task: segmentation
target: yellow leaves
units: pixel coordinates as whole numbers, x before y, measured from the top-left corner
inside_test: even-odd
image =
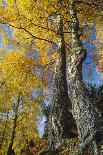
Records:
[[[20,92],[24,93],[22,94],[29,93],[34,89],[32,88],[34,88],[38,86],[38,79],[37,75],[34,74],[30,68],[31,67],[35,67],[34,62],[34,58],[32,57],[26,57],[24,53],[22,52],[16,53],[18,52],[11,52],[7,54],[6,53],[5,59],[1,61],[0,65],[1,71],[1,82],[4,81],[6,81],[7,86],[11,89],[12,94],[15,96],[15,94],[19,93]]]
[[[28,16],[30,19],[32,17],[31,12],[32,10],[33,12],[33,5],[32,7],[33,3],[33,0],[29,1],[28,0],[24,0],[20,1],[22,0],[17,0],[17,4],[19,11],[22,15]]]
[[[30,140],[34,140],[33,141],[37,138],[38,138],[39,135],[38,134],[36,121],[37,119],[39,107],[39,104],[34,101],[36,100],[33,100],[27,99],[27,104],[26,102],[25,106],[23,102],[23,108],[22,112],[18,118],[17,126],[16,131],[14,142],[14,148],[16,145],[16,150],[17,152],[25,147],[27,143],[27,141],[29,142]]]
[[[57,51],[53,51],[52,58],[55,59],[56,59],[58,54]]]
[[[17,7],[16,9],[15,4],[13,0],[9,0],[11,1],[8,1],[6,6],[2,6],[0,9],[0,16],[3,18],[0,18],[0,22],[3,23],[1,22],[5,23],[15,21],[18,17],[19,16],[17,11]]]
[[[50,60],[49,56],[45,55],[41,60],[43,66],[47,66],[45,65],[49,64]]]
[[[7,6],[0,11],[0,12],[3,17],[2,19],[1,17],[1,22],[9,23],[14,26],[13,31],[13,38],[23,47],[24,47],[26,52],[31,50],[31,46],[32,42],[38,43],[39,41],[39,45],[37,45],[38,51],[40,54],[40,56],[44,49],[46,52],[47,53],[50,48],[50,43],[42,42],[41,40],[37,40],[34,36],[34,39],[30,34],[25,31],[25,29],[27,30],[33,35],[39,38],[39,37],[44,39],[56,42],[57,41],[55,33],[52,31],[50,31],[51,27],[51,25],[49,19],[48,19],[50,14],[56,11],[58,7],[55,5],[56,1],[54,0],[50,1],[46,0],[41,1],[39,0],[33,1],[35,0],[28,1],[30,0],[11,0],[7,0]],[[42,59],[43,65],[47,64],[49,62],[49,58],[45,59],[46,54],[43,54],[41,55],[45,57]],[[21,27],[24,28],[21,30],[19,29],[17,29]],[[32,50],[34,47],[33,45],[33,47]],[[7,13],[8,11],[8,15]],[[15,28],[16,26],[17,28]],[[15,45],[15,42],[14,43]]]
[[[2,0],[0,0],[0,7],[2,4]]]
[[[49,43],[38,39],[36,39],[36,37],[52,41],[56,43],[57,43],[57,34],[54,32],[56,30],[57,24],[55,21],[56,17],[53,13],[61,12],[64,21],[63,23],[66,30],[67,32],[68,26],[67,21],[70,20],[69,14],[70,4],[71,0],[65,0],[61,1],[61,8],[59,4],[58,6],[59,1],[55,0],[34,0],[7,0],[7,6],[0,11],[1,16],[3,16],[3,18],[1,18],[1,22],[7,22],[14,26],[15,27],[13,31],[13,33],[14,37],[19,44],[23,47],[25,47],[25,51],[32,51],[34,48],[34,44],[32,49],[31,44],[35,42],[38,51],[40,56],[41,64],[42,62],[44,66],[45,65],[49,62],[49,58],[47,52],[50,50],[51,46]],[[99,8],[91,7],[91,5],[86,5],[86,8],[83,3],[79,4],[77,4],[79,21],[80,21],[80,25],[85,24],[87,24],[87,20],[92,23],[95,21],[97,22],[97,11],[100,11],[102,15],[102,11],[99,10]],[[68,40],[71,40],[71,36],[67,34],[65,34],[65,41],[68,42]],[[25,29],[31,33],[33,35],[31,35],[25,31]],[[85,2],[92,3],[92,1],[87,1]],[[22,30],[16,28],[20,28],[24,28]],[[52,29],[53,31],[49,31]],[[53,57],[55,57],[54,54]],[[47,58],[47,59],[44,58],[48,57]]]
[[[0,65],[0,72],[1,74],[0,79],[1,77],[0,84],[3,82],[4,82],[0,90],[0,111],[3,110],[3,112],[8,110],[13,112],[17,112],[16,111],[14,107],[14,101],[15,103],[18,97],[18,94],[21,94],[20,109],[19,114],[17,118],[17,126],[16,128],[14,142],[13,147],[17,148],[14,150],[18,153],[16,154],[20,153],[19,151],[25,147],[27,143],[27,139],[29,142],[31,139],[34,140],[38,137],[37,124],[37,119],[39,111],[39,107],[41,103],[41,101],[40,102],[36,99],[35,101],[32,95],[32,92],[33,90],[38,88],[38,84],[40,87],[39,76],[36,75],[34,71],[36,65],[34,57],[27,55],[23,52],[13,51],[6,53],[5,57],[1,60]],[[41,96],[38,95],[37,98],[39,98],[41,100]],[[12,119],[14,116],[13,114],[13,117],[11,112],[11,115]],[[8,142],[11,137],[9,135]],[[12,128],[9,130],[12,131],[13,127],[12,125]],[[13,124],[14,123],[10,120],[12,123]]]
[[[97,54],[99,54],[98,65],[97,67],[99,71],[103,72],[103,25],[102,27],[103,23],[103,22],[98,23],[96,25],[96,30],[97,40],[96,44],[97,42],[96,46],[99,53]]]
[[[18,54],[14,52],[12,52],[8,53],[5,57],[5,59],[1,62],[2,64],[2,74],[3,72],[4,76],[8,76],[8,77],[12,74],[16,74],[18,67],[21,67],[19,65],[23,57],[23,53],[18,53]],[[22,67],[22,64],[21,65]]]

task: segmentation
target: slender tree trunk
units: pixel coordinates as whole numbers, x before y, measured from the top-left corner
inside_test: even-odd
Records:
[[[7,155],[14,155],[15,154],[13,148],[13,144],[15,135],[15,131],[17,126],[18,112],[20,101],[20,94],[19,94],[16,107],[15,112],[15,116],[13,122],[13,128],[11,137],[10,142],[7,153]]]
[[[7,121],[6,122],[6,124],[5,124],[3,133],[2,138],[0,144],[0,150],[2,147],[5,136],[7,127]],[[8,120],[8,113],[10,112],[7,112],[6,119],[7,120]]]
[[[98,140],[99,130],[101,131],[102,124],[101,117],[100,113],[98,111],[91,101],[89,97],[88,92],[85,86],[82,81],[82,74],[81,69],[82,71],[82,65],[86,57],[86,50],[83,49],[82,45],[78,31],[79,31],[79,22],[77,16],[76,6],[76,2],[75,0],[71,0],[71,4],[70,13],[72,22],[71,27],[72,25],[72,52],[69,60],[69,64],[67,72],[68,88],[70,92],[70,97],[72,102],[72,106],[73,116],[75,119],[78,131],[78,135],[81,142],[81,145],[82,149],[87,147],[86,146],[90,144],[91,148],[94,152],[93,151],[93,155],[98,155],[98,150],[97,146]]]
[[[57,58],[56,63],[53,80],[53,94],[52,105],[49,112],[49,116],[48,133],[48,142],[49,150],[54,150],[59,148],[64,142],[64,138],[66,138],[70,136],[70,126],[69,117],[72,117],[71,113],[69,113],[69,108],[70,102],[68,98],[68,94],[66,76],[66,55],[64,38],[63,29],[62,19],[60,14],[57,15],[58,27],[58,54]],[[69,105],[68,103],[69,101]]]

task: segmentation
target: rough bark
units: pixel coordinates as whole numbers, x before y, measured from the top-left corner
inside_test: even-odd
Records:
[[[70,136],[70,126],[69,117],[72,117],[71,113],[69,113],[69,107],[70,103],[68,98],[68,94],[66,76],[66,55],[64,38],[63,29],[62,19],[60,14],[57,15],[58,27],[58,54],[57,58],[56,63],[53,80],[53,94],[52,105],[50,108],[49,116],[48,133],[48,144],[49,150],[54,150],[59,148],[64,142],[64,138],[66,138]],[[68,103],[69,101],[69,105]]]
[[[15,155],[15,153],[13,149],[13,145],[15,134],[15,132],[17,125],[18,113],[20,101],[20,94],[19,94],[16,107],[15,112],[15,116],[13,122],[13,127],[11,136],[10,143],[8,148],[7,155]]]
[[[86,57],[86,50],[83,49],[82,44],[80,40],[79,32],[79,23],[77,15],[76,6],[76,1],[74,0],[71,1],[70,14],[72,22],[71,24],[72,30],[72,51],[71,55],[69,59],[69,64],[67,72],[67,79],[68,83],[69,95],[71,99],[72,103],[72,110],[73,116],[75,119],[78,131],[78,135],[81,142],[81,147],[82,149],[86,148],[86,146],[90,144],[93,151],[93,155],[95,155],[99,154],[98,151],[97,142],[98,144],[98,135],[99,135],[102,128],[102,123],[101,116],[97,109],[91,101],[89,97],[88,92],[82,80],[82,74],[81,69],[82,71],[82,65]]]

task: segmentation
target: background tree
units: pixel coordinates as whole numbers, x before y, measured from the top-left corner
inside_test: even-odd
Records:
[[[1,106],[0,110],[1,114],[6,114],[8,111],[9,113],[7,120],[3,115],[2,120],[5,123],[4,130],[2,134],[1,145],[1,150],[4,151],[3,147],[5,146],[4,139],[5,141],[8,135],[8,138],[6,144],[8,148],[8,152],[6,148],[5,149],[5,153],[9,154],[13,154],[14,150],[18,153],[20,153],[20,150],[26,145],[27,141],[30,141],[31,139],[35,139],[38,137],[37,124],[37,118],[39,114],[39,108],[41,101],[42,103],[42,98],[41,94],[38,94],[37,99],[34,100],[33,95],[33,91],[34,89],[38,89],[38,85],[43,87],[43,83],[39,81],[39,85],[38,83],[39,75],[35,74],[30,67],[35,64],[33,57],[26,57],[26,55],[21,52],[20,53],[16,52],[11,52],[6,54],[6,55],[0,63],[0,69],[1,73],[0,80],[1,85],[0,94],[0,102]],[[7,123],[10,122],[11,126],[12,127],[8,127]],[[8,133],[7,133],[9,130],[9,136]],[[24,134],[23,138],[22,134]],[[24,141],[21,140],[23,139]]]

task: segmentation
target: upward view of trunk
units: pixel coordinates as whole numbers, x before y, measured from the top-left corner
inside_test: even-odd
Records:
[[[20,96],[19,94],[16,107],[15,112],[15,116],[13,122],[13,127],[11,136],[10,143],[8,148],[7,155],[15,155],[13,148],[13,144],[15,135],[15,131],[17,126],[18,112],[20,101]]]
[[[70,13],[72,22],[71,26],[72,28],[72,52],[69,60],[69,64],[67,72],[67,77],[69,93],[71,99],[72,105],[72,110],[74,119],[75,119],[78,131],[78,135],[81,142],[81,149],[86,148],[86,146],[90,144],[91,148],[94,152],[93,151],[93,155],[97,155],[98,153],[97,142],[98,144],[98,137],[102,137],[100,136],[100,132],[102,128],[102,122],[100,113],[98,111],[91,101],[89,97],[88,92],[85,86],[82,81],[82,71],[81,73],[83,63],[86,58],[86,50],[83,49],[80,39],[79,32],[78,34],[79,28],[79,23],[77,15],[76,6],[76,1],[74,0],[72,0],[71,3]]]
[[[68,98],[68,94],[66,76],[66,55],[64,37],[63,32],[63,28],[62,19],[60,14],[57,15],[58,29],[58,54],[56,62],[54,74],[53,81],[53,94],[52,105],[50,109],[49,116],[48,133],[48,145],[50,150],[54,150],[56,149],[64,143],[64,138],[69,137],[70,135],[70,128],[71,126],[69,120],[70,120],[69,117],[72,118],[71,113],[69,113],[69,108],[70,102]],[[69,101],[69,105],[68,103]]]

